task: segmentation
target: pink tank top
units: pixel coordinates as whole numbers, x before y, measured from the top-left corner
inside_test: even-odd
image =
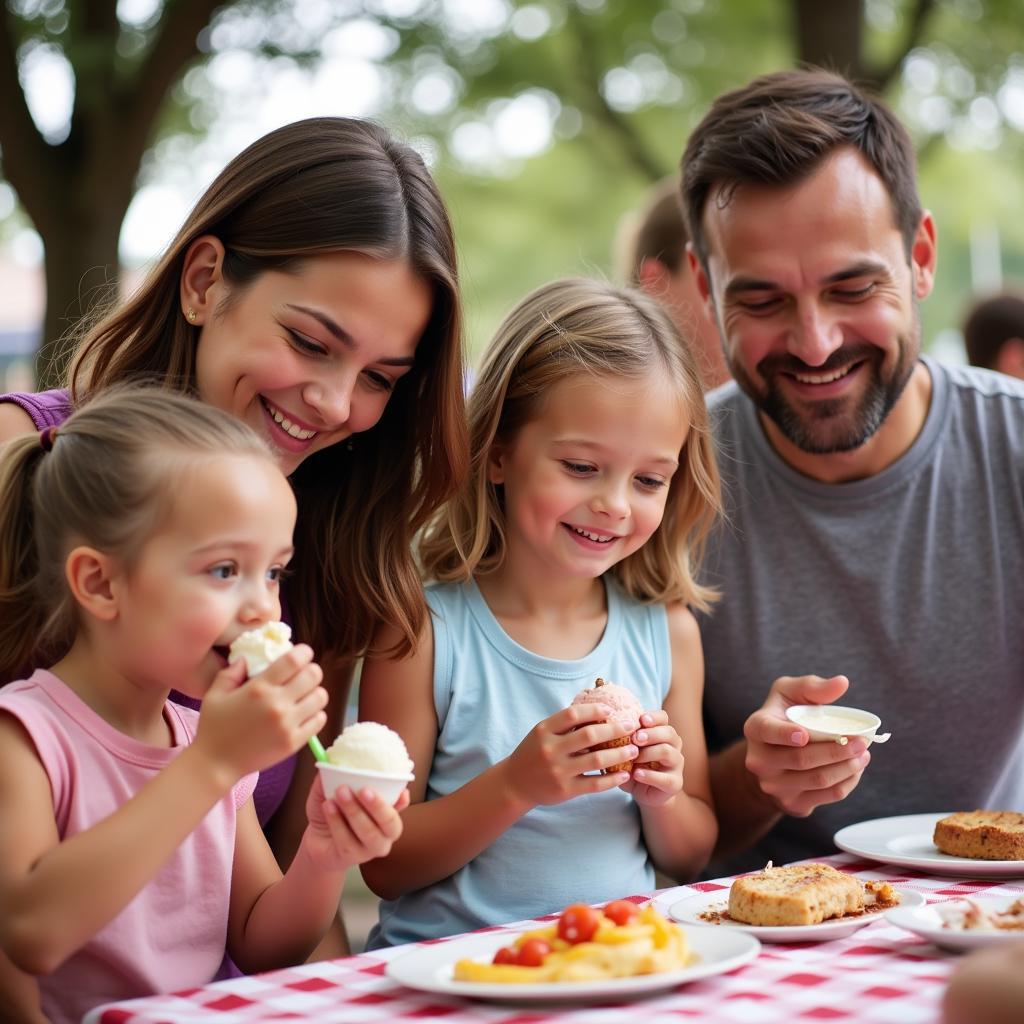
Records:
[[[237,812],[254,791],[256,775],[244,777],[210,812],[167,861],[152,881],[107,925],[53,973],[39,978],[43,1011],[50,1022],[78,1022],[87,1011],[101,1003],[201,985],[213,980],[224,956]],[[198,714],[167,701],[164,713],[175,742],[169,749],[145,745],[115,730],[51,672],[39,669],[29,678],[0,688],[0,709],[16,717],[29,735],[51,783],[55,821],[62,841],[84,831],[117,810],[181,752],[194,738]]]

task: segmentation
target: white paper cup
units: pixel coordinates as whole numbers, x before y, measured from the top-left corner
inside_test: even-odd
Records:
[[[890,739],[890,734],[875,735],[881,724],[880,718],[872,713],[860,709],[831,705],[795,705],[786,710],[787,718],[804,728],[812,741],[831,741],[845,744],[851,738],[858,737],[864,739],[869,746],[872,742],[883,743]],[[830,721],[840,717],[843,722]]]
[[[321,776],[325,796],[331,798],[338,787],[347,784],[354,793],[366,787],[373,790],[387,803],[392,805],[397,801],[403,790],[414,777],[411,773],[398,775],[366,770],[356,770],[340,767],[333,764],[318,761],[316,766]]]

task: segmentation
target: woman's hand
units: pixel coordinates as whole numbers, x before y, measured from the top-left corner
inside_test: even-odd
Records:
[[[674,727],[669,724],[667,711],[661,709],[642,713],[640,720],[640,728],[632,735],[640,754],[635,758],[629,781],[622,788],[631,794],[639,804],[649,806],[661,806],[669,802],[682,791],[684,759],[682,753],[682,741]]]
[[[593,749],[603,743],[630,734],[622,725],[605,721],[612,713],[610,708],[595,703],[565,708],[537,724],[505,762],[509,786],[517,798],[527,807],[557,804],[584,794],[601,792],[620,786],[629,779],[628,773],[592,774],[635,757],[638,749],[631,744],[607,749]]]

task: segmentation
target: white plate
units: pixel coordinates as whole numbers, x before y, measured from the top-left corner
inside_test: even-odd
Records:
[[[877,861],[918,869],[930,874],[976,878],[1005,878],[1024,877],[1024,861],[995,861],[956,857],[939,852],[932,841],[934,826],[937,821],[953,812],[897,816],[871,820],[848,826],[834,834],[834,842],[839,849]]]
[[[698,894],[672,902],[665,912],[676,921],[731,932],[741,932],[756,936],[761,942],[784,943],[828,941],[847,937],[863,927],[884,917],[895,909],[880,910],[855,917],[828,920],[814,925],[780,926],[753,925],[730,920],[708,921],[700,917],[707,912],[727,910],[729,896],[728,889]],[[898,889],[901,899],[900,907],[918,907],[925,903],[925,897],[916,892]]]
[[[943,927],[936,903],[928,906],[895,908],[887,914],[887,920],[930,941],[941,948],[957,952],[970,950],[986,946],[1022,941],[1022,931],[966,931]],[[973,897],[979,903],[984,902]]]
[[[734,932],[716,932],[709,929],[684,928],[691,950],[699,959],[689,967],[670,972],[598,981],[557,983],[511,984],[455,981],[452,976],[454,962],[466,957],[490,962],[498,948],[511,943],[515,933],[506,932],[472,935],[442,943],[420,946],[388,962],[385,973],[392,980],[415,989],[429,992],[506,1002],[532,1001],[539,1002],[587,1001],[645,995],[672,988],[688,982],[735,969],[755,959],[761,944],[750,936]]]

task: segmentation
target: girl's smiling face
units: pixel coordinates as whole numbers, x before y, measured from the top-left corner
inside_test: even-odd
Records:
[[[594,578],[644,545],[661,523],[669,488],[690,426],[682,402],[663,374],[653,373],[637,381],[576,374],[553,386],[544,399],[541,414],[523,426],[510,444],[493,448],[488,467],[489,481],[502,486],[509,565],[524,566],[527,572]]]
[[[431,313],[432,297],[428,284],[404,261],[376,259],[349,251],[314,256],[285,271],[266,271],[245,287],[228,286],[218,269],[223,249],[216,239],[202,239],[193,245],[183,278],[183,301],[196,311],[200,329],[196,355],[196,383],[200,398],[246,422],[269,442],[283,472],[289,475],[309,455],[374,426],[382,415],[398,380],[412,368],[418,343]]]

